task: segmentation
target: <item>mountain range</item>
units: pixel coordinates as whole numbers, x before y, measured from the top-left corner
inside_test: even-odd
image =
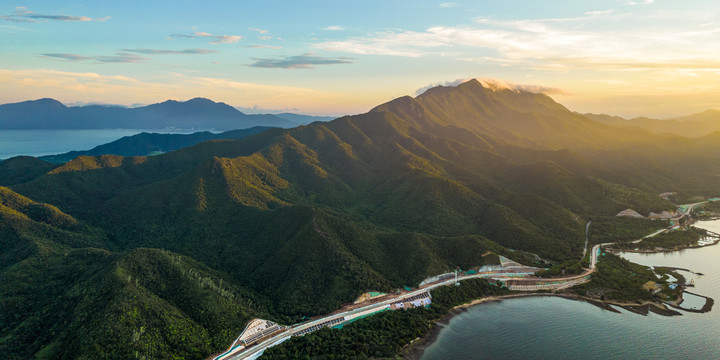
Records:
[[[141,107],[131,108],[116,106],[93,105],[77,107],[68,107],[56,100],[46,98],[32,101],[0,105],[0,129],[96,129],[115,128],[138,129],[198,129],[227,130],[243,129],[258,126],[291,128],[315,120],[328,120],[328,118],[286,113],[277,115],[263,114],[247,115],[224,103],[219,103],[203,98],[196,98],[183,102],[172,100]]]
[[[655,119],[643,117],[628,119],[616,116],[612,116],[600,114],[584,114],[582,115],[596,121],[611,125],[626,127],[632,127],[644,129],[659,134],[664,133],[677,135],[694,138],[705,136],[715,132],[720,131],[720,110],[707,110],[702,112],[686,116],[666,119]]]
[[[367,113],[288,129],[273,128],[240,139],[208,141],[156,156],[80,156],[60,166],[27,156],[0,161],[0,282],[0,351],[10,358],[203,357],[227,347],[253,316],[288,324],[309,316],[330,312],[368,290],[389,291],[400,286],[415,286],[427,276],[483,264],[482,255],[491,250],[527,264],[542,265],[580,258],[585,240],[585,225],[589,219],[609,218],[629,207],[643,214],[673,209],[673,205],[657,194],[676,190],[681,197],[718,195],[720,132],[695,139],[605,124],[571,112],[545,95],[509,89],[490,89],[473,80],[454,87],[435,87],[416,97],[402,97],[378,106]]]

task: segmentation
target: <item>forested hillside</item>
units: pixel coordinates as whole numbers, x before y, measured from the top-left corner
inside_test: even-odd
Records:
[[[423,278],[455,268],[481,265],[484,252],[511,254],[511,250],[525,250],[554,262],[580,258],[585,240],[585,223],[592,216],[611,216],[630,207],[642,213],[672,209],[674,205],[656,195],[663,191],[717,192],[719,143],[615,128],[574,114],[544,95],[512,90],[490,90],[474,80],[455,87],[437,87],[415,98],[402,97],[362,114],[287,130],[273,129],[238,140],[211,141],[153,157],[81,156],[58,167],[29,158],[13,159],[0,163],[0,183],[10,186],[2,209],[11,222],[3,222],[3,284],[1,328],[0,351],[26,357],[105,357],[110,353],[162,357],[196,357],[221,350],[239,333],[248,317],[259,316],[284,323],[333,310],[369,289],[385,291],[405,285],[416,286]],[[32,330],[49,321],[41,337],[31,337]],[[19,177],[16,168],[42,168]],[[45,210],[38,216],[28,210],[37,206]]]

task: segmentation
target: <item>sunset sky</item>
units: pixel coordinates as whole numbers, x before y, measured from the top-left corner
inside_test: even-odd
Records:
[[[168,99],[185,100],[199,96],[258,111],[281,111],[334,115],[360,113],[398,96],[412,95],[431,84],[441,84],[467,78],[496,79],[546,93],[572,110],[627,116],[671,117],[720,107],[720,1],[625,0],[591,1],[270,1],[5,1],[0,3],[0,104],[49,97],[71,105],[94,103],[133,105],[156,103]]]

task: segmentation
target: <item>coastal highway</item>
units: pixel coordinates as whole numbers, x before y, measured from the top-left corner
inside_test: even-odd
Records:
[[[593,246],[591,255],[590,264],[590,269],[594,271],[597,261],[598,249],[604,246],[611,245],[615,243],[607,243],[597,244]],[[668,229],[661,229],[644,237],[637,240],[632,241],[631,243],[638,243],[645,239],[649,238],[668,231]]]
[[[418,289],[375,303],[347,311],[333,314],[314,320],[292,326],[286,330],[270,337],[259,343],[246,348],[236,348],[220,355],[214,358],[214,360],[228,360],[251,359],[258,357],[266,349],[285,340],[302,331],[321,324],[350,315],[357,313],[375,309],[379,310],[387,305],[430,291],[438,287],[450,285],[456,281],[454,277],[436,283],[432,283]],[[504,273],[488,272],[469,275],[458,276],[457,281],[475,278],[485,278],[514,279],[509,276],[510,272]]]
[[[278,344],[303,331],[318,325],[347,316],[370,310],[378,310],[392,303],[430,291],[438,287],[450,285],[456,282],[455,277],[438,282],[429,284],[415,290],[389,298],[385,300],[354,309],[325,316],[321,318],[291,326],[286,330],[276,334],[258,343],[247,348],[237,347],[226,352],[214,358],[214,360],[227,360],[254,359],[258,357],[268,348]],[[602,243],[593,246],[590,261],[590,268],[581,274],[557,278],[542,279],[546,281],[557,281],[578,283],[581,278],[591,274],[596,270],[598,251],[602,246],[610,245],[614,243]],[[513,271],[501,272],[496,271],[479,273],[471,275],[462,275],[457,277],[457,281],[475,278],[490,278],[502,280],[515,280],[519,277],[510,275],[518,272],[524,268],[520,267]],[[647,238],[655,236],[668,230],[662,229],[632,242],[637,243]],[[590,223],[589,221],[586,226],[586,246],[588,241],[587,234]]]

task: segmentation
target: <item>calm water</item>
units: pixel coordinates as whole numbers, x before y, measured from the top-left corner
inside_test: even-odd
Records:
[[[471,307],[467,312],[453,318],[440,333],[437,340],[425,350],[423,359],[720,359],[720,258],[720,245],[665,254],[622,254],[629,260],[646,265],[670,266],[690,269],[705,275],[699,276],[683,273],[689,279],[694,279],[696,286],[688,289],[692,292],[711,297],[717,301],[713,311],[703,314],[683,312],[683,316],[667,317],[650,313],[646,317],[620,309],[620,314],[606,311],[584,302],[552,297],[539,297],[512,299]],[[699,226],[720,233],[720,221],[698,223]]]
[[[58,154],[76,150],[89,150],[96,146],[117,140],[122,137],[144,132],[175,133],[185,134],[201,130],[170,130],[166,129],[160,130],[114,129],[95,129],[93,130],[0,130],[0,160],[21,155],[38,156]]]

